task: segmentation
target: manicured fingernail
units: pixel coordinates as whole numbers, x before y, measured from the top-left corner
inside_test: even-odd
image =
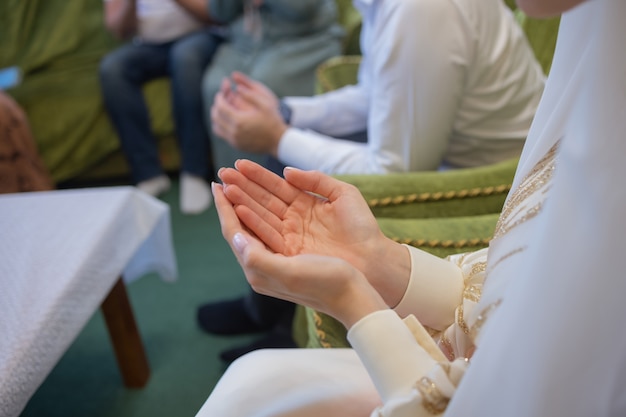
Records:
[[[242,233],[236,233],[233,237],[233,244],[237,251],[242,252],[244,250],[248,243],[246,238],[245,237]]]
[[[287,171],[300,171],[300,169],[290,166],[288,166],[284,168],[284,172]]]

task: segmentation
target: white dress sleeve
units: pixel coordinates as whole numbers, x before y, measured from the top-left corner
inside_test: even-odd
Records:
[[[412,264],[411,278],[404,297],[395,309],[375,312],[363,318],[348,330],[348,340],[359,356],[381,397],[383,404],[371,415],[377,417],[417,417],[441,413],[445,410],[469,364],[465,358],[472,355],[474,347],[465,318],[475,308],[485,277],[485,267],[488,252],[487,248],[472,253],[451,255],[444,260],[407,245],[411,256]]]
[[[459,359],[449,363],[428,333],[412,315],[402,321],[392,310],[384,310],[370,314],[355,324],[348,333],[349,340],[368,372],[384,403],[372,413],[372,417],[414,417],[427,416],[444,411],[464,373],[467,366],[465,359]],[[386,352],[382,357],[379,352]]]
[[[349,134],[365,131],[367,126],[369,95],[366,88],[361,85],[350,85],[331,92],[310,97],[286,97],[284,102],[292,108],[291,126],[303,130],[313,130],[323,135],[344,137]]]
[[[411,273],[409,283],[402,299],[394,309],[402,318],[411,314],[415,315],[421,323],[436,330],[442,330],[451,324],[454,320],[454,311],[461,302],[464,286],[463,271],[457,264],[449,259],[443,259],[408,245],[404,245],[409,252],[411,259]]]

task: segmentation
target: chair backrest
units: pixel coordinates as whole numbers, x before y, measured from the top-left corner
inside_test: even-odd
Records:
[[[517,21],[523,29],[529,42],[531,47],[545,74],[548,74],[552,61],[560,22],[560,18],[544,19],[536,19],[527,17],[517,6],[516,0],[503,0],[506,5],[513,11]]]
[[[345,37],[343,41],[343,49],[342,53],[345,55],[360,55],[360,33],[362,17],[359,12],[355,9],[351,0],[336,0],[338,15],[338,21],[345,31]]]
[[[554,54],[560,21],[559,17],[548,19],[536,19],[527,17],[521,10],[515,8],[514,13],[518,22],[523,29],[536,58],[540,64],[545,74],[549,74]]]

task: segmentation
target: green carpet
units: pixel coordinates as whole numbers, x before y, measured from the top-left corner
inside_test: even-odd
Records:
[[[178,208],[178,185],[176,181],[174,187],[162,198],[171,206],[172,232],[179,270],[179,281],[165,284],[157,275],[148,275],[127,286],[129,295],[151,367],[151,378],[144,389],[126,389],[122,382],[101,312],[95,313],[81,333],[29,402],[20,417],[103,417],[158,416],[179,417],[194,416],[226,368],[217,355],[221,350],[250,340],[254,336],[236,337],[217,337],[201,332],[195,323],[195,312],[198,305],[210,300],[239,296],[247,287],[244,277],[226,242],[222,238],[215,209],[196,216],[182,216]]]

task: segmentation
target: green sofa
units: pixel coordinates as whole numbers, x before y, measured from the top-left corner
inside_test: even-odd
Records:
[[[504,201],[509,191],[518,161],[515,159],[484,167],[440,172],[421,172],[380,175],[345,175],[336,177],[358,187],[375,215],[383,233],[396,241],[414,246],[432,254],[443,257],[456,253],[474,251],[487,246],[491,238]],[[348,347],[345,328],[334,319],[311,309],[298,306],[293,328],[296,341],[301,347]],[[507,1],[525,32],[532,48],[545,73],[549,72],[558,31],[559,19],[541,20],[529,19],[518,10],[512,2]],[[361,58],[353,55],[332,58],[318,68],[318,91],[325,92],[356,82],[356,72]]]
[[[100,93],[97,68],[101,57],[118,45],[104,27],[102,1],[30,0],[3,0],[0,4],[0,39],[4,40],[0,53],[0,68],[18,66],[22,75],[22,83],[8,91],[26,112],[41,156],[56,183],[83,178],[87,180],[124,176],[128,176],[128,167],[120,149],[119,142],[104,110]],[[178,165],[179,161],[170,112],[169,87],[166,80],[157,80],[145,86],[147,101],[152,117],[153,129],[158,140],[160,152],[165,168],[173,171]]]

